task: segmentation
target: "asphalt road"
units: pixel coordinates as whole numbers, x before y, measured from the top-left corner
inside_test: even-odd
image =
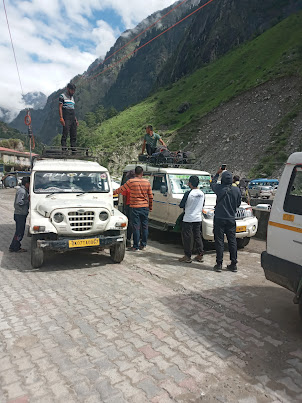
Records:
[[[32,271],[29,253],[8,253],[8,247],[14,231],[13,212],[14,191],[3,189],[0,194],[0,403],[53,402],[65,403],[74,402],[139,402],[238,402],[242,403],[273,402],[302,402],[302,326],[291,293],[265,280],[260,264],[260,254],[266,242],[254,240],[243,250],[239,252],[239,273],[212,272],[216,254],[211,249],[206,252],[204,263],[180,264],[177,259],[183,254],[179,238],[174,234],[167,235],[152,230],[147,251],[135,253],[127,252],[125,260],[120,264],[112,264],[108,252],[90,253],[89,249],[50,255],[41,269]],[[29,248],[29,238],[25,238],[22,246]],[[224,264],[228,264],[228,255],[226,251]]]

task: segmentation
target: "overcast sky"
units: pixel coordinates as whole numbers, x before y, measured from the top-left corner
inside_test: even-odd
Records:
[[[40,91],[48,95],[54,91],[65,86],[70,79],[76,75],[83,73],[96,58],[104,56],[121,33],[127,29],[132,28],[149,15],[174,3],[175,0],[76,0],[69,1],[57,0],[5,0],[6,7],[22,82],[24,93]],[[2,0],[0,6],[0,55],[1,65],[0,88],[0,106],[16,112],[24,107],[21,100],[21,91],[13,55]]]

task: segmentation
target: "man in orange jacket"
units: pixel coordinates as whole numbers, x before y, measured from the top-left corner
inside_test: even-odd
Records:
[[[137,251],[146,249],[148,234],[148,220],[149,212],[152,211],[153,205],[153,195],[149,181],[143,178],[143,169],[140,165],[135,168],[135,178],[129,180],[122,186],[114,191],[114,194],[119,194],[128,191],[130,192],[130,208],[132,209],[133,241],[133,248],[130,250]],[[140,231],[142,228],[141,241],[140,243]]]

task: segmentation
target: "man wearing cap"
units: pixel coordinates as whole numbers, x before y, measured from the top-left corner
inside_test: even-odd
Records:
[[[63,131],[61,141],[62,149],[66,151],[66,141],[69,134],[70,137],[70,144],[71,148],[76,147],[76,142],[78,121],[75,115],[75,102],[73,96],[77,87],[73,83],[69,83],[66,88],[66,92],[62,93],[59,98],[59,110],[60,122],[63,127]]]
[[[224,246],[224,234],[226,234],[230,254],[231,264],[227,266],[227,270],[234,272],[237,272],[237,252],[236,229],[236,223],[235,218],[237,209],[241,203],[241,194],[239,188],[236,186],[232,186],[233,180],[232,174],[228,171],[219,168],[211,183],[211,188],[216,193],[217,198],[214,216],[214,233],[216,252],[216,264],[214,267],[214,271],[221,273],[222,269]],[[220,173],[221,175],[221,184],[217,183]]]

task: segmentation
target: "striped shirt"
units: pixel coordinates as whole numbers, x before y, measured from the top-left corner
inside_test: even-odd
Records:
[[[148,180],[141,178],[135,177],[137,178],[130,179],[122,186],[114,191],[113,194],[119,194],[127,191],[128,189],[130,192],[130,208],[139,208],[144,207],[148,208],[152,211],[153,203],[153,196],[150,184]]]
[[[61,107],[66,110],[66,109],[70,110],[74,110],[75,108],[75,102],[73,96],[70,96],[65,93],[62,93],[59,98],[59,103],[64,105]]]

